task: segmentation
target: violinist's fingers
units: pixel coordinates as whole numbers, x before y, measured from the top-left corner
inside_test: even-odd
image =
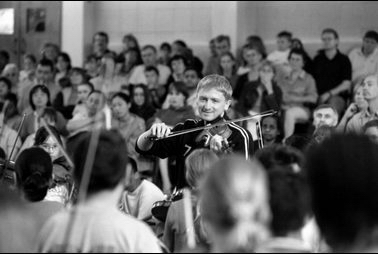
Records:
[[[167,126],[165,126],[164,135],[164,137],[168,137],[170,135],[171,131],[171,129]]]

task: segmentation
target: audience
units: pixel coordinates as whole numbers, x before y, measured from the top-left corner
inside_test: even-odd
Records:
[[[371,141],[377,144],[378,144],[378,120],[372,120],[364,125],[363,129],[363,133],[369,137]]]

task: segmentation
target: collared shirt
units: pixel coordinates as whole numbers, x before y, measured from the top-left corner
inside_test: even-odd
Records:
[[[298,75],[294,76],[292,71],[290,74],[282,73],[277,74],[277,82],[278,86],[282,89],[283,95],[283,103],[287,106],[303,106],[303,103],[294,102],[290,99],[293,97],[300,98],[307,96],[311,96],[308,102],[315,103],[318,97],[315,81],[313,77],[309,74],[302,70]]]
[[[363,130],[363,126],[369,121],[378,119],[378,112],[372,113],[374,114],[370,113],[367,109],[367,111],[360,112],[353,117],[349,122],[347,125],[346,133],[347,132],[363,133],[362,132]]]
[[[350,80],[352,75],[351,64],[349,58],[338,50],[336,55],[331,59],[327,57],[324,50],[321,50],[318,55],[314,58],[313,67],[313,75],[315,79],[319,96],[339,86],[343,81]]]
[[[378,48],[375,49],[373,53],[367,56],[364,55],[361,47],[360,47],[353,49],[349,54],[349,58],[351,62],[352,66],[352,79],[354,80],[365,77],[372,74],[377,74],[378,72]]]

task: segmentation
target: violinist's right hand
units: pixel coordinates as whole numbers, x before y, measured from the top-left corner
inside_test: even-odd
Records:
[[[149,137],[151,138],[155,138],[159,139],[168,137],[171,132],[171,128],[165,124],[163,123],[157,123],[153,124],[149,131]]]

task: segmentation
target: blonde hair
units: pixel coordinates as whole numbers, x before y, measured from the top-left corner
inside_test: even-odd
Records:
[[[203,89],[209,90],[211,89],[215,89],[223,94],[226,100],[231,100],[232,98],[232,94],[233,90],[231,85],[229,81],[228,81],[226,77],[216,74],[212,74],[206,76],[199,81],[197,88],[197,94],[198,96],[199,91]]]
[[[205,149],[200,149],[196,150],[188,156],[185,162],[186,168],[186,178],[187,182],[192,189],[197,189],[199,185],[199,181],[203,178],[204,175],[212,165],[214,163],[219,159],[217,155],[213,152],[211,150]]]
[[[269,236],[268,224],[270,220],[270,212],[269,208],[267,180],[266,175],[261,165],[255,161],[247,161],[241,157],[229,157],[218,162],[211,168],[201,187],[200,209],[203,221],[203,225],[209,225],[214,233],[211,237],[214,239],[220,234],[222,239],[227,239],[225,242],[221,241],[222,247],[218,247],[217,251],[229,251],[231,252],[245,250],[252,251],[256,249],[258,244]]]

